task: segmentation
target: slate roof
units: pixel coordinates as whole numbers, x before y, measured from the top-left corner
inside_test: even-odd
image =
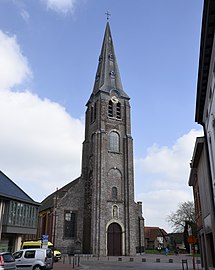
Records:
[[[54,196],[56,196],[56,192],[57,192],[57,196],[58,198],[62,198],[69,189],[78,183],[78,181],[82,178],[80,177],[70,182],[58,190],[54,192],[48,196],[41,202],[41,206],[39,208],[39,212],[46,210],[50,208],[53,208],[54,200]]]
[[[114,90],[118,93],[120,97],[127,99],[130,99],[128,95],[124,92],[120,76],[119,70],[115,53],[113,43],[110,27],[109,22],[107,22],[101,52],[99,59],[99,62],[96,74],[96,76],[92,94],[91,97],[95,95],[99,92],[104,92],[108,94],[110,94],[112,90]]]
[[[27,203],[39,205],[40,204],[36,202],[29,196],[17,185],[8,177],[1,171],[0,172],[0,197],[12,199]]]

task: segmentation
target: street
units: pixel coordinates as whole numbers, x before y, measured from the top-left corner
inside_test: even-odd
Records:
[[[54,270],[69,270],[74,269],[79,270],[77,269],[97,270],[95,269],[102,270],[106,270],[113,269],[117,270],[128,269],[143,270],[141,269],[148,270],[155,270],[159,269],[165,270],[172,269],[176,270],[180,270],[184,269],[185,270],[189,269],[189,270],[193,269],[193,261],[191,256],[183,255],[176,256],[172,255],[169,256],[161,255],[144,254],[144,255],[133,257],[89,257],[85,256],[80,258],[80,262],[78,264],[78,258],[70,257],[64,257],[61,262],[54,263]],[[195,258],[195,269],[201,269],[200,258]]]

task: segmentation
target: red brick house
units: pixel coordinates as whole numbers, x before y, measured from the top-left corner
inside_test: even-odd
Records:
[[[167,232],[165,230],[158,227],[149,227],[145,226],[144,228],[145,244],[145,249],[158,249],[164,248],[168,245],[169,239]]]

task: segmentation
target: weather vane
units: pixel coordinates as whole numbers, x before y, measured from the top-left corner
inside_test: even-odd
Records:
[[[107,16],[107,20],[109,20],[109,18],[111,15],[108,11],[104,14]]]

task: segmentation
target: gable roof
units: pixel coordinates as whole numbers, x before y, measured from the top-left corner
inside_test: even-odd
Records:
[[[66,191],[67,193],[69,189],[77,184],[81,178],[81,177],[78,178],[70,182],[61,188],[57,190],[45,198],[41,203],[41,205],[39,209],[39,212],[49,209],[54,207],[54,201],[56,196],[56,194],[58,198],[62,198],[65,194]]]
[[[165,230],[158,227],[146,227],[145,225],[144,230],[145,238],[148,238],[150,242],[151,241],[155,241],[157,238],[157,237],[161,236],[165,238],[167,236],[167,232]]]
[[[0,172],[0,197],[12,199],[28,203],[33,204],[39,205],[40,204],[36,202],[29,196],[17,185],[8,177],[1,171]]]

